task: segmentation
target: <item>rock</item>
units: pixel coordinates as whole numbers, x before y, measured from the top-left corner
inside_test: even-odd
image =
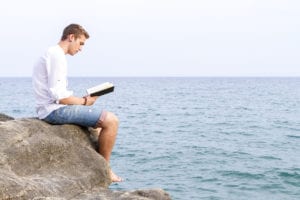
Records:
[[[111,183],[109,175],[109,167],[103,157],[97,153],[95,144],[88,130],[75,125],[50,125],[40,120],[32,118],[16,119],[0,114],[0,199],[11,199],[15,200],[24,199],[62,200],[67,199],[135,199],[170,199],[169,195],[164,191],[160,189],[128,191],[112,191],[107,188]]]
[[[13,120],[14,118],[9,116],[2,113],[0,113],[0,121],[4,121]]]
[[[128,191],[126,192],[122,191],[116,192],[118,191],[112,191],[97,189],[98,190],[91,191],[88,193],[84,193],[77,196],[72,199],[77,200],[85,199],[86,200],[105,199],[130,200],[169,200],[171,199],[169,195],[163,190],[162,189],[142,190]],[[99,198],[94,198],[97,197]]]

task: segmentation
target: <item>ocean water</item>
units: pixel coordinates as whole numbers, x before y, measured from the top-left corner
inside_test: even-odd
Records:
[[[101,97],[95,105],[100,109],[104,108],[117,114],[120,120],[120,125],[117,142],[113,152],[111,165],[115,172],[124,178],[125,182],[113,184],[109,187],[114,190],[128,190],[150,188],[163,188],[171,195],[172,199],[191,200],[189,199],[231,200],[235,199],[256,200],[260,199],[285,200],[300,199],[300,78],[69,78],[69,85],[79,96],[85,94],[85,89],[105,81],[111,81],[116,85],[115,92]],[[0,111],[16,118],[36,116],[30,78],[0,78]]]

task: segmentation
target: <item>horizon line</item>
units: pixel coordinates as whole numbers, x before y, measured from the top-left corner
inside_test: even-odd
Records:
[[[213,75],[193,76],[184,76],[179,75],[175,76],[176,75],[162,76],[164,75],[159,76],[155,75],[157,76],[68,76],[68,78],[300,78],[300,75],[296,75],[292,76],[288,75],[284,75],[280,76],[276,75],[225,75]],[[1,76],[0,74],[0,78],[30,78],[33,76]]]

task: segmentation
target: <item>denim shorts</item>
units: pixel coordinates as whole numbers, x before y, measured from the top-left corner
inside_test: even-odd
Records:
[[[53,111],[45,118],[43,120],[51,124],[61,125],[64,124],[75,124],[80,126],[89,127],[96,127],[97,124],[99,120],[103,121],[106,115],[106,111],[101,111],[97,110],[90,106],[74,105],[68,105],[58,108],[59,109]]]

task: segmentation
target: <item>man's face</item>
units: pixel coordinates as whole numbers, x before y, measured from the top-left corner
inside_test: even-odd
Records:
[[[86,39],[84,35],[79,36],[76,40],[74,36],[72,33],[69,37],[70,45],[69,43],[68,54],[69,54],[73,56],[74,55],[80,51],[81,51],[83,46],[85,43]]]

